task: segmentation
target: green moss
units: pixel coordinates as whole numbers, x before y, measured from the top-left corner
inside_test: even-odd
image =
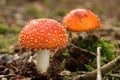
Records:
[[[97,45],[96,47],[97,42],[96,41],[98,40],[93,39],[95,38],[89,37],[87,39],[79,41],[79,45],[80,47],[91,51],[94,52],[96,51]]]
[[[116,55],[114,54],[115,52],[114,48],[116,48],[115,44],[113,44],[115,43],[111,41],[107,41],[103,39],[96,39],[92,37],[88,37],[87,39],[79,41],[79,46],[82,48],[86,49],[95,53],[97,53],[97,47],[101,47],[102,48],[101,51],[101,65],[103,65],[110,61],[114,59]],[[96,68],[96,59],[97,58],[93,59],[93,61],[84,66],[89,70],[87,71],[91,70],[90,71]]]
[[[115,47],[115,44],[111,41],[106,41],[102,39],[100,39],[96,45],[97,46],[101,47],[102,48],[101,53],[102,57],[105,57],[107,62],[107,59],[109,61],[115,58],[114,52],[116,51],[112,49],[116,48]]]
[[[111,60],[115,58],[114,53],[115,51],[112,49],[115,48],[115,44],[111,41],[106,41],[102,39],[97,40],[91,39],[93,38],[89,38],[85,40],[79,42],[79,46],[83,48],[91,51],[96,53],[96,51],[97,47],[101,47],[102,48],[101,51],[101,55],[105,57],[106,57],[107,60]]]

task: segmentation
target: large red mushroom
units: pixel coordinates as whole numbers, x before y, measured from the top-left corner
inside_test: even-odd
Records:
[[[40,19],[36,19],[32,20],[31,21],[27,23],[20,33],[18,41],[19,45],[23,48],[25,48],[33,50],[40,50],[37,53],[36,60],[37,62],[36,61],[37,70],[41,73],[47,72],[47,70],[49,66],[50,50],[53,49],[65,47],[67,43],[67,36],[66,31],[62,25],[61,27],[61,24],[55,20],[51,19],[44,18]]]

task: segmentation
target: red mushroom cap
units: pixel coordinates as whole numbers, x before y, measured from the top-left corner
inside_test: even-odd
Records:
[[[84,9],[75,9],[71,11],[64,17],[62,22],[63,26],[72,31],[82,32],[85,31],[93,30],[100,27],[100,22],[98,18],[92,11]]]
[[[62,25],[55,20],[43,18],[44,19],[36,19],[32,20],[26,24],[24,28],[22,30],[19,36],[18,42],[19,44],[22,48],[26,48],[35,50],[46,49],[53,49],[62,47],[66,46],[67,42],[67,35],[65,30]]]

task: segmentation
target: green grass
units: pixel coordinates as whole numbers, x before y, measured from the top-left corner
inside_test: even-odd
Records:
[[[1,23],[0,26],[0,34],[12,33],[16,33],[20,32],[21,28],[18,26],[17,26],[14,28],[9,27],[7,24]]]
[[[63,70],[65,65],[66,60],[64,58],[60,66],[60,69]]]
[[[9,37],[5,35],[3,36],[4,35],[0,35],[0,53],[3,52],[10,54],[14,53],[13,52],[12,48],[11,50],[10,47],[16,43],[17,43],[17,40],[18,36],[16,35]]]
[[[5,52],[11,54],[13,52],[11,51],[13,50],[9,49],[10,43],[9,45],[8,39],[0,39],[0,52]]]

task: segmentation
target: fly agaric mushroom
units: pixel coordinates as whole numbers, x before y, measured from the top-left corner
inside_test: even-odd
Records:
[[[49,66],[50,50],[53,49],[65,47],[67,43],[67,35],[65,30],[63,26],[55,20],[43,18],[41,19],[36,19],[32,20],[26,24],[24,28],[22,30],[19,36],[18,42],[21,47],[24,48],[30,49],[33,50],[40,50],[37,52],[36,59],[36,66],[38,71],[42,73],[47,72],[47,70]]]
[[[92,11],[84,9],[75,9],[71,11],[70,11],[63,19],[62,23],[64,27],[65,27],[69,30],[77,32],[82,32],[86,31],[93,30],[100,27],[100,22],[98,18]]]

